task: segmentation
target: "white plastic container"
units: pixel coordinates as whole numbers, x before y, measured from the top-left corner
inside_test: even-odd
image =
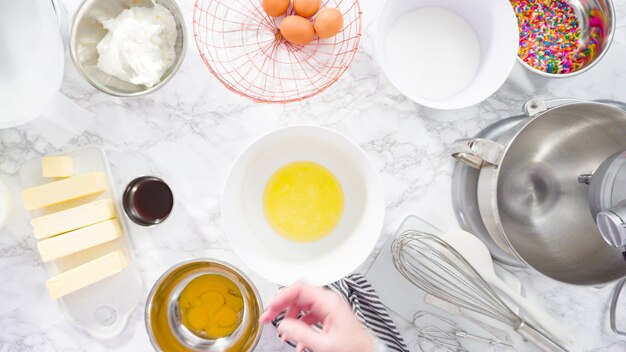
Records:
[[[124,216],[114,189],[112,185],[112,178],[109,166],[103,150],[96,146],[90,146],[73,151],[59,154],[74,158],[75,175],[91,172],[103,172],[107,179],[108,186],[105,192],[98,195],[72,201],[76,204],[66,203],[65,207],[103,199],[113,199],[116,207],[117,217],[123,229],[123,235],[115,240],[89,249],[45,264],[50,277],[116,250],[121,250],[126,256],[128,260],[128,267],[119,273],[60,298],[57,301],[64,316],[71,324],[85,330],[94,337],[101,339],[111,338],[122,332],[132,311],[137,307],[142,295],[142,282],[134,262],[134,256]],[[23,188],[28,188],[53,181],[52,179],[42,177],[41,159],[37,159],[25,164],[20,171],[20,176]],[[58,210],[58,205],[30,212],[33,217],[45,215]]]
[[[0,179],[0,229],[2,229],[6,224],[12,206],[13,200],[12,195],[9,189],[5,183]]]

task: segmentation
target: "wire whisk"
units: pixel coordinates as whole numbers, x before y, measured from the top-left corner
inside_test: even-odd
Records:
[[[552,337],[523,319],[509,308],[491,287],[462,255],[447,243],[435,235],[414,230],[406,230],[393,242],[391,247],[394,265],[401,274],[409,281],[426,292],[457,306],[489,317],[509,325],[516,331],[546,351],[568,351]]]
[[[418,345],[421,351],[427,352],[425,345],[427,343],[433,347],[432,351],[447,352],[470,352],[461,344],[461,339],[469,339],[479,341],[489,345],[494,348],[498,346],[506,347],[510,350],[514,350],[512,345],[496,338],[485,337],[472,334],[458,328],[455,322],[438,315],[423,311],[419,311],[414,314],[412,325],[418,336]],[[438,325],[432,325],[421,327],[419,321],[423,318],[429,318],[439,323]]]

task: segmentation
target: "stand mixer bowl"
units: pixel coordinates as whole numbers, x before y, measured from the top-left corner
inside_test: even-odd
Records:
[[[477,196],[481,218],[492,239],[503,249],[539,272],[555,280],[575,285],[594,286],[607,284],[626,276],[626,268],[621,250],[606,243],[589,213],[588,189],[577,181],[579,176],[597,168],[607,156],[626,148],[626,112],[607,104],[588,102],[569,103],[548,109],[542,101],[532,101],[526,106],[529,118],[494,141],[482,139],[461,140],[456,143],[452,153],[454,157],[479,170]]]

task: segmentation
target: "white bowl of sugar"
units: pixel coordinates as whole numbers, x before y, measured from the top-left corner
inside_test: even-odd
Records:
[[[464,108],[481,102],[496,92],[508,77],[516,61],[519,39],[519,35],[516,16],[508,0],[474,0],[470,1],[448,0],[386,0],[378,19],[375,40],[378,59],[386,75],[396,88],[416,103],[433,108],[447,110]]]

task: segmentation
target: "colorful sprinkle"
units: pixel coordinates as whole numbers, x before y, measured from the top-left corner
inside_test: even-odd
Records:
[[[544,72],[555,74],[564,74],[574,72],[584,67],[593,60],[599,52],[604,38],[603,21],[600,12],[596,9],[591,9],[589,13],[589,36],[584,41],[581,37],[580,25],[572,7],[565,0],[509,0],[517,16],[520,35],[518,56],[528,65]]]

